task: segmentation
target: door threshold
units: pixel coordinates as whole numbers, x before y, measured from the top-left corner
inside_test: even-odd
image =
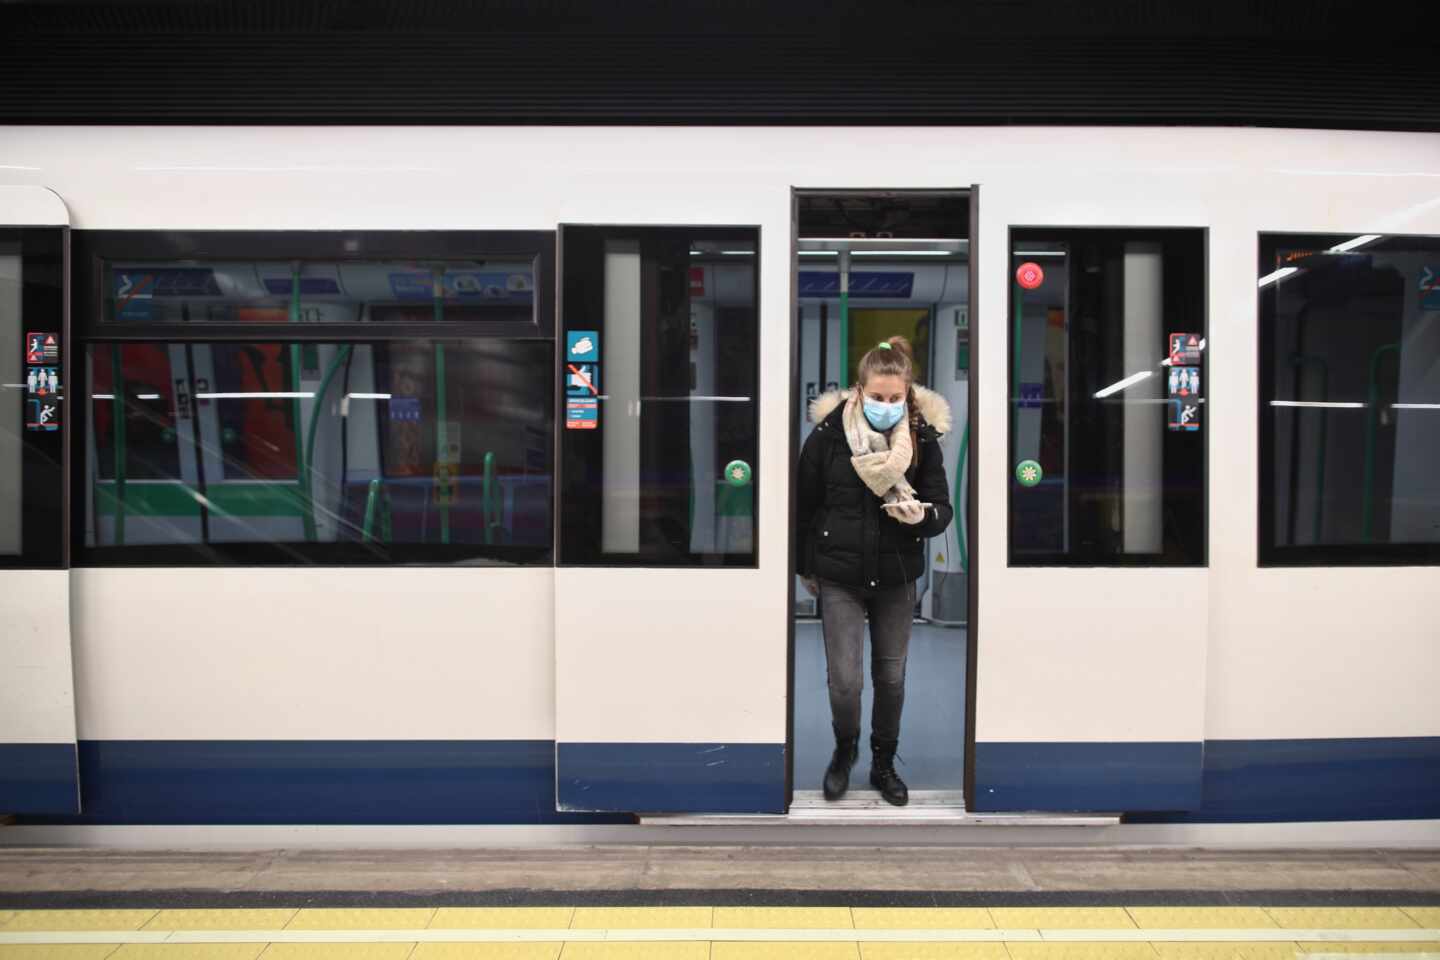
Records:
[[[788,814],[644,814],[639,817],[640,824],[659,826],[951,826],[974,826],[978,825],[1031,827],[1064,826],[1108,827],[1120,824],[1119,813],[980,812],[966,811],[961,791],[911,790],[909,805],[902,807],[890,805],[870,789],[856,789],[839,800],[827,802],[820,791],[795,791]]]

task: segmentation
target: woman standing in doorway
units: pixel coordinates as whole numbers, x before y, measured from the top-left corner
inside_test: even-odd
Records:
[[[827,392],[811,403],[810,414],[815,426],[803,447],[798,468],[797,569],[811,593],[818,597],[823,627],[835,749],[823,780],[824,797],[833,800],[847,792],[850,770],[858,757],[863,677],[862,650],[867,613],[871,631],[873,696],[870,781],[892,805],[908,803],[908,789],[894,769],[904,695],[906,661],[916,596],[915,583],[925,568],[926,539],[942,534],[953,516],[938,438],[950,429],[950,408],[941,396],[913,383],[913,357],[907,339],[894,336],[868,351],[859,363],[857,385],[848,390]]]

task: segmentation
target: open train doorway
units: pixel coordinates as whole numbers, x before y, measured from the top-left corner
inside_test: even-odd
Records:
[[[870,608],[863,639],[858,754],[842,797],[821,789],[846,719],[841,643],[832,618],[829,644],[823,600],[828,580],[814,576],[815,542],[831,533],[825,505],[813,514],[799,485],[816,481],[797,470],[796,570],[792,645],[791,734],[792,814],[876,816],[933,815],[937,807],[963,810],[972,697],[970,528],[971,290],[972,191],[799,191],[795,193],[795,264],[793,317],[797,327],[797,460],[816,427],[856,386],[857,366],[868,351],[901,335],[911,345],[916,404],[934,427],[943,470],[943,494],[953,513],[941,531],[923,538],[923,566],[903,565],[902,579],[915,578],[908,613],[910,622],[894,769],[908,788],[908,803],[885,802],[883,785],[872,784],[872,735],[894,722],[894,696],[888,693],[877,719],[875,689],[875,608]],[[894,640],[882,635],[880,661],[895,653]],[[840,441],[828,461],[847,461]],[[938,489],[932,472],[928,489]]]

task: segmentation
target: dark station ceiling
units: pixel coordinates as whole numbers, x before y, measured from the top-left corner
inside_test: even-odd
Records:
[[[1067,2],[1056,0],[901,0],[638,2],[631,0],[223,0],[95,2],[0,0],[0,122],[25,123],[896,124],[1200,124],[1440,131],[1440,67],[1434,38],[1440,7],[1417,0],[1234,0]]]

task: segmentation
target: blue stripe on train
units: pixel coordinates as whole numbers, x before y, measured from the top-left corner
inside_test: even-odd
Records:
[[[626,815],[556,813],[555,743],[538,741],[80,741],[79,756],[82,816],[22,816],[26,823],[139,824],[589,824],[630,822]],[[977,744],[978,809],[1128,810],[1127,822],[1239,822],[1440,818],[1440,737],[1221,741],[1198,744]],[[561,799],[570,807],[773,812],[783,806],[784,745],[562,744]],[[16,745],[0,745],[0,783],[60,792],[63,783],[40,772],[75,768],[54,749],[22,759]],[[1195,797],[1190,771],[1198,771],[1201,792]],[[1176,804],[1140,813],[1141,804]],[[39,802],[47,805],[62,794],[48,791]]]
[[[627,816],[575,816],[555,812],[554,745],[552,741],[80,741],[81,817],[25,817],[25,823],[130,824],[560,824],[632,822]]]
[[[566,810],[596,810],[650,812],[784,813],[785,806],[785,744],[672,743],[560,743],[557,750],[559,799]]]
[[[77,769],[76,746],[70,743],[0,743],[0,813],[22,814],[29,813],[74,813],[79,799],[76,782]]]
[[[977,796],[969,799],[968,806],[976,811],[1107,811],[1192,809],[1200,805],[1203,745],[1199,741],[1128,743],[1100,742],[977,742],[975,749],[975,780]]]
[[[1440,819],[1440,737],[1387,737],[1379,738],[1276,739],[1272,740],[1210,740],[1205,743],[1203,794],[1199,808],[1184,812],[1130,816],[1128,822],[1269,822],[1337,820]]]

